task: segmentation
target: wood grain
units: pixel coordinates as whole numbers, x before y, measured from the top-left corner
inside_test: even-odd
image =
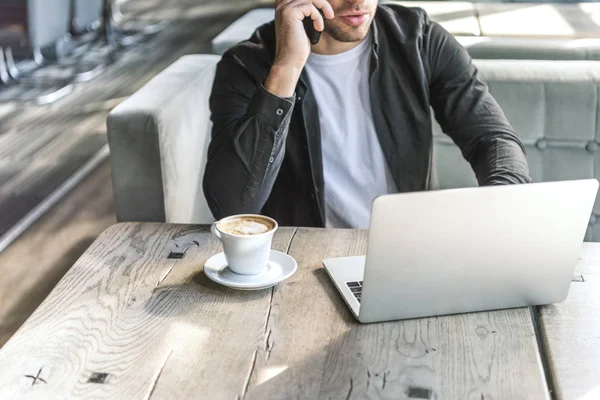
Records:
[[[0,237],[67,178],[85,163],[99,149],[106,143],[106,117],[109,111],[181,55],[209,51],[211,38],[246,10],[254,0],[225,0],[216,4],[201,0],[136,0],[127,2],[121,9],[126,17],[171,21],[169,28],[142,46],[127,49],[123,57],[92,81],[79,84],[75,93],[49,106],[26,104],[0,104]],[[88,178],[43,219],[0,255],[0,348],[43,300],[58,281],[101,232],[115,221],[112,199],[109,166],[105,164],[100,173]],[[168,18],[164,15],[165,9],[171,12]]]
[[[258,352],[247,395],[247,399],[365,399],[395,399],[416,398],[420,395],[440,399],[540,399],[549,398],[536,341],[534,327],[527,308],[364,325],[360,325],[353,317],[320,265],[323,259],[329,257],[365,254],[367,237],[364,231],[298,229],[289,253],[296,258],[300,267],[298,273],[274,292],[271,311],[267,327],[267,343]]]
[[[586,242],[580,262],[576,268],[576,273],[583,276],[584,282],[572,282],[568,297],[564,302],[547,306],[540,307],[540,324],[555,393],[557,399],[574,399],[587,400],[600,399],[600,244]]]
[[[255,366],[250,377],[250,388],[247,394],[247,399],[281,399],[296,398],[317,399],[323,375],[323,367],[327,353],[327,347],[333,336],[332,323],[339,319],[341,315],[349,319],[348,312],[340,302],[338,293],[327,281],[324,271],[319,269],[323,259],[329,257],[366,254],[366,232],[351,230],[325,230],[300,228],[296,234],[290,248],[290,253],[298,262],[298,272],[274,291],[267,328],[267,337],[263,347],[258,350]]]
[[[583,243],[582,252],[578,263],[575,269],[576,274],[583,275],[584,277],[588,275],[600,275],[600,246],[596,243],[586,242],[588,243]]]
[[[264,338],[272,291],[240,292],[223,288],[207,280],[202,273],[203,262],[222,248],[210,235],[205,227],[132,223],[114,225],[103,233],[70,270],[43,303],[0,351],[0,393],[2,398],[20,398],[24,396],[43,398],[113,398],[146,399],[152,396],[158,398],[187,398],[215,392],[215,398],[233,398],[241,394],[250,371],[255,350]],[[273,248],[286,252],[295,228],[282,228],[276,235]],[[186,253],[183,259],[167,259],[170,252]],[[89,382],[102,379],[104,383]]]

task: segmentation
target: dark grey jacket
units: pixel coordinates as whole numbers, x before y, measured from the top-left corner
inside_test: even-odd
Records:
[[[424,11],[395,5],[380,5],[377,10],[372,27],[374,41],[370,66],[370,97],[375,127],[388,164],[400,192],[419,191],[436,188],[435,169],[432,154],[431,107],[439,124],[460,148],[475,172],[480,185],[486,185],[531,182],[522,144],[483,82],[465,49],[437,23],[430,21]],[[311,92],[307,76],[303,73],[293,98],[284,99],[274,96],[264,89],[263,84],[269,73],[275,55],[275,30],[273,21],[258,28],[252,37],[227,51],[218,65],[210,102],[213,130],[204,180],[204,192],[215,218],[238,213],[260,213],[270,216],[283,225],[324,226],[324,193],[327,189],[323,180],[320,132],[317,104]]]

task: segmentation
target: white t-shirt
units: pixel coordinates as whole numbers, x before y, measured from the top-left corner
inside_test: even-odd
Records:
[[[372,115],[369,88],[369,66],[372,41],[370,33],[364,41],[356,47],[346,52],[334,55],[322,55],[311,53],[305,67],[313,93],[318,104],[321,133],[325,198],[326,228],[369,228],[371,207],[373,199],[380,195],[397,192],[396,186],[391,175],[375,130]]]

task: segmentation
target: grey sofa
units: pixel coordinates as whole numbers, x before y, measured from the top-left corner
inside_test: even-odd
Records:
[[[113,167],[113,179],[117,216],[119,221],[163,221],[185,223],[211,223],[213,219],[202,193],[201,185],[211,125],[209,119],[208,100],[218,56],[195,55],[184,57],[169,67],[110,113],[108,120],[108,131]],[[600,177],[600,100],[600,62],[572,61],[534,61],[474,60],[482,76],[525,144],[528,152],[527,156],[534,181],[546,181]],[[454,144],[433,121],[436,164],[441,188],[467,187],[476,185],[474,174]],[[599,202],[591,219],[586,240],[600,240]]]

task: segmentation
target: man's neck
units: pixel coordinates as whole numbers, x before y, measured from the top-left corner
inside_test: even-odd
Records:
[[[354,42],[341,42],[332,38],[331,36],[324,32],[323,32],[320,38],[319,42],[311,47],[311,52],[322,55],[333,55],[343,53],[352,49],[356,47],[362,43],[366,38],[360,41]]]

